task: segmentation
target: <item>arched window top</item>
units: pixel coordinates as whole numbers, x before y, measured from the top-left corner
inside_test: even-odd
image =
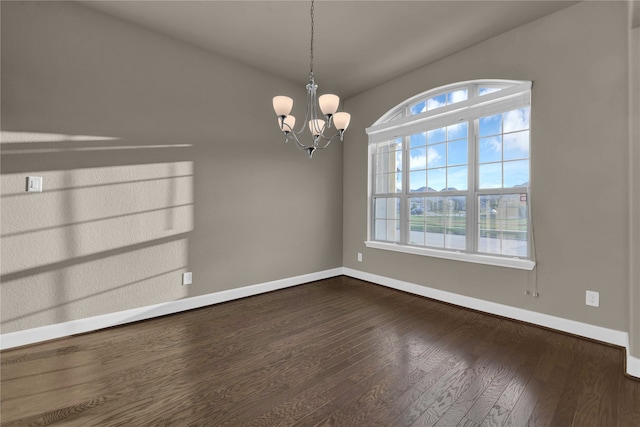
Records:
[[[488,101],[511,96],[524,91],[528,91],[531,87],[531,82],[527,81],[501,80],[477,80],[455,83],[428,90],[404,101],[390,110],[374,123],[373,128],[379,125],[406,121],[415,116],[429,116],[452,111]]]

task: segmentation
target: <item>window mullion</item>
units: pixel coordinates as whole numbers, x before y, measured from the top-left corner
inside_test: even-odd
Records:
[[[410,209],[408,208],[409,200],[409,140],[410,136],[403,136],[402,143],[402,190],[400,194],[401,199],[400,202],[400,243],[405,244],[409,241],[408,234],[410,229],[409,222],[409,217]]]
[[[469,170],[468,174],[467,211],[467,251],[477,253],[477,214],[478,210],[477,203],[478,173],[477,158],[478,160],[478,146],[479,142],[478,133],[478,119],[475,118],[468,121],[468,129],[470,129],[468,153],[469,159],[468,158]]]
[[[373,218],[375,214],[375,179],[377,171],[374,153],[376,145],[371,143],[369,146],[369,163],[370,167],[369,169],[370,173],[368,187],[368,197],[369,201],[368,206],[367,231],[367,236],[368,240],[375,240],[374,226],[375,222]]]

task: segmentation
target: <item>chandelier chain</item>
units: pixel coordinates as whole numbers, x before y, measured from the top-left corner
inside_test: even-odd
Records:
[[[310,49],[310,76],[313,77],[313,73],[314,51],[314,0],[312,0],[311,3],[311,9],[310,13],[311,19],[311,28]]]

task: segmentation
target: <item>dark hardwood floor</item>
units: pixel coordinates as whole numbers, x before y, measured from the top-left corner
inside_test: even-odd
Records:
[[[623,350],[528,325],[444,304],[346,277],[339,277],[179,314],[2,352],[1,357],[2,426],[42,425],[103,426],[417,426],[640,426],[640,382],[624,376]]]

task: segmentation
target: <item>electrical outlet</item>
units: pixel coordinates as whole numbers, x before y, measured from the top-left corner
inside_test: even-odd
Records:
[[[184,272],[182,276],[182,284],[184,285],[188,285],[192,284],[192,272]]]
[[[599,292],[591,291],[587,290],[586,293],[586,305],[590,306],[599,307]]]
[[[27,186],[26,191],[29,192],[42,192],[43,181],[43,177],[29,176],[27,178]]]
[[[363,260],[363,258],[362,253],[357,253],[357,260],[358,262],[362,262]]]

